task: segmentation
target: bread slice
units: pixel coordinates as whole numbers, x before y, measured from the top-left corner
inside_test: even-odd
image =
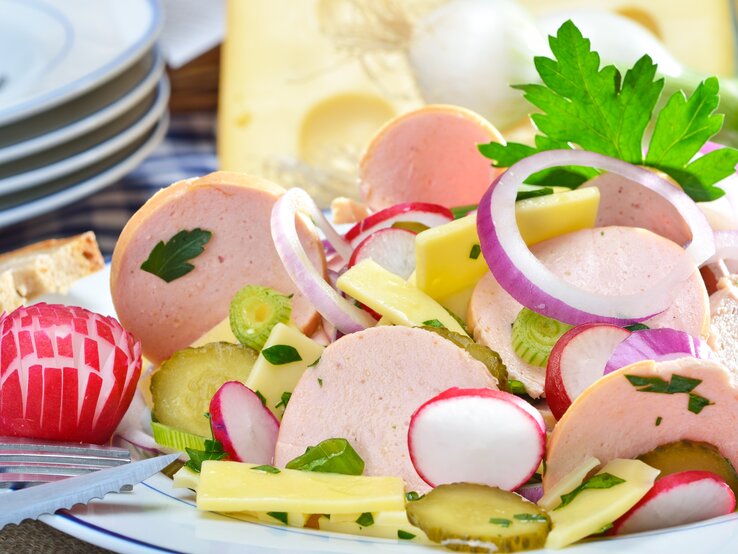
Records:
[[[43,294],[50,293],[65,293],[74,281],[98,271],[104,267],[104,261],[94,234],[90,231],[68,238],[47,240],[13,251],[0,255],[0,313],[10,311]]]

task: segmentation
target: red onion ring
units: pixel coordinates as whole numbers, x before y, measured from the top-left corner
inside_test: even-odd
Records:
[[[713,359],[713,351],[706,343],[682,331],[669,328],[639,330],[633,333],[617,345],[606,365],[603,374],[607,374],[638,361],[647,360],[661,361],[686,357],[692,357],[700,359]]]
[[[553,150],[535,154],[515,164],[497,178],[482,198],[477,215],[477,227],[483,254],[495,278],[506,291],[521,304],[543,315],[574,325],[593,322],[604,322],[623,325],[646,320],[663,311],[671,304],[675,286],[691,275],[699,265],[714,254],[714,239],[707,220],[692,200],[683,192],[653,172],[610,157],[581,150]],[[529,250],[521,237],[515,218],[515,202],[518,186],[530,175],[542,170],[566,165],[597,167],[638,183],[661,195],[677,209],[690,227],[692,239],[681,258],[671,272],[649,289],[639,293],[615,297],[590,293],[568,283],[545,267]]]
[[[313,305],[320,314],[344,334],[352,333],[374,326],[375,322],[368,313],[358,308],[344,298],[326,282],[322,274],[315,269],[308,257],[299,239],[296,224],[296,217],[301,213],[309,216],[344,260],[348,260],[352,252],[350,245],[335,231],[309,195],[302,189],[292,188],[279,198],[273,208],[271,216],[271,232],[275,247],[286,270],[298,289]]]

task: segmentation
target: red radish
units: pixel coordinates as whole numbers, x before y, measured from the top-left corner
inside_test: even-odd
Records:
[[[705,471],[685,471],[668,475],[658,480],[647,494],[626,513],[614,522],[611,534],[628,534],[692,523],[731,513],[735,510],[736,502],[735,496],[728,484],[715,474]]]
[[[348,264],[349,269],[362,260],[370,258],[389,271],[405,279],[409,278],[415,268],[415,241],[416,233],[405,229],[385,228],[371,234],[360,243],[355,249]]]
[[[222,385],[211,400],[210,407],[211,424],[214,438],[222,443],[224,450],[232,460],[260,464],[272,464],[279,428],[278,421],[264,405],[257,394],[238,381],[229,381]]]
[[[345,235],[345,239],[355,248],[369,235],[381,229],[390,228],[396,222],[417,222],[432,228],[452,221],[454,217],[450,209],[440,205],[420,202],[408,202],[394,205],[376,212],[354,225]]]
[[[545,425],[538,411],[521,399],[509,393],[491,389],[460,389],[454,387],[443,392],[420,406],[411,417],[408,434],[408,448],[413,466],[423,480],[432,486],[457,482],[479,483],[498,487],[509,491],[517,489],[527,482],[537,469],[543,457],[545,445]]]
[[[141,371],[141,344],[114,319],[94,313],[83,308],[40,303],[29,307],[22,307],[6,315],[0,315],[0,435],[15,436],[77,442],[102,443],[108,441],[131,403]]]
[[[604,374],[605,366],[617,345],[630,336],[630,331],[612,324],[589,323],[574,327],[561,336],[552,350],[547,364],[545,384],[545,396],[554,417],[560,419],[576,397]]]
[[[700,359],[710,359],[714,356],[711,348],[704,342],[682,331],[666,328],[648,329],[634,333],[615,348],[606,364],[604,373],[607,374],[638,361],[647,360],[662,361],[686,357],[692,357]]]

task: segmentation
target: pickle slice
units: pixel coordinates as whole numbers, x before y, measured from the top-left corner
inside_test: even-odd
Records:
[[[245,346],[222,342],[223,343],[210,343],[198,348],[188,348],[177,352],[162,364],[152,377],[151,390],[153,401],[153,416],[160,423],[186,432],[205,437],[211,437],[210,424],[205,415],[209,410],[210,401],[221,385],[228,381],[240,381],[244,384],[257,358],[257,352]]]
[[[659,478],[675,473],[692,470],[709,471],[721,477],[730,487],[738,497],[738,475],[731,462],[722,455],[715,447],[708,443],[688,440],[681,440],[660,446],[651,451],[641,455],[637,458],[652,467],[660,470]]]
[[[478,484],[457,483],[448,485],[440,485],[420,499],[406,504],[406,509],[410,523],[423,530],[430,539],[452,550],[471,552],[514,552],[544,547],[550,528],[550,521],[547,515],[534,504],[511,492]]]
[[[291,302],[289,297],[267,287],[247,285],[237,292],[230,304],[229,317],[231,330],[240,343],[256,350],[261,350],[272,330],[277,323],[286,323],[290,320],[291,312]]]
[[[444,327],[424,326],[421,328],[435,333],[452,342],[459,347],[465,349],[472,357],[485,364],[489,371],[498,381],[498,386],[500,390],[507,390],[508,382],[507,370],[499,354],[487,347],[476,342],[469,337],[463,335],[449,330]]]

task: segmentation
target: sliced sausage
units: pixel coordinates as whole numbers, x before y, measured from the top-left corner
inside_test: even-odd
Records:
[[[491,167],[490,161],[478,153],[477,144],[503,141],[502,136],[491,124],[475,113],[455,106],[431,105],[393,119],[380,130],[369,145],[361,161],[359,180],[362,199],[375,211],[402,202],[429,202],[451,207],[478,203],[494,178],[501,170]]]
[[[729,370],[738,376],[738,288],[727,279],[721,279],[718,285],[718,290],[710,298],[711,327],[708,342],[709,346],[713,349],[717,357]]]
[[[178,182],[156,193],[127,223],[121,234],[113,254],[111,272],[111,292],[117,314],[123,326],[141,340],[144,356],[157,364],[176,351],[186,347],[227,317],[230,302],[236,291],[247,284],[268,286],[286,294],[292,293],[293,321],[306,334],[313,333],[320,320],[319,315],[297,289],[283,267],[272,241],[270,227],[271,208],[284,189],[264,179],[235,173],[217,172],[206,176]],[[141,266],[159,241],[168,242],[178,232],[196,228],[207,230],[213,233],[202,254],[189,261],[195,268],[189,273],[168,283],[155,275],[142,270]],[[325,272],[325,259],[319,238],[300,221],[299,229],[303,244],[314,265]]]
[[[682,249],[671,241],[644,229],[628,227],[607,227],[582,230],[548,240],[533,246],[531,250],[546,267],[566,281],[589,292],[612,295],[622,295],[640,292],[659,280],[672,268]],[[503,290],[491,274],[486,274],[476,286],[469,305],[469,321],[475,339],[499,353],[507,367],[510,377],[522,381],[528,393],[536,399],[542,394],[545,378],[545,368],[529,365],[518,357],[512,346],[512,325],[522,306]],[[696,337],[706,338],[709,327],[709,304],[705,286],[696,268],[694,274],[679,286],[673,304],[665,311],[645,323],[651,327],[669,327],[684,331]]]
[[[574,402],[554,428],[549,441],[543,482],[544,490],[548,490],[589,456],[596,457],[603,465],[614,458],[634,458],[664,444],[682,440],[700,441],[712,445],[737,468],[738,460],[738,394],[730,374],[721,363],[691,358],[681,358],[664,362],[642,361],[608,374],[584,391]],[[627,379],[626,375],[660,379],[668,384],[675,375],[701,381],[692,392],[712,402],[697,413],[689,410],[689,398],[687,393],[666,394],[640,391]]]
[[[407,444],[408,425],[413,412],[427,400],[452,386],[497,388],[496,381],[482,363],[474,359],[464,350],[436,334],[422,329],[397,326],[382,326],[345,336],[326,348],[317,366],[306,371],[293,392],[281,424],[275,455],[275,464],[280,467],[305,452],[306,448],[329,438],[346,438],[366,463],[364,475],[402,476],[408,489],[424,493],[430,487],[419,477],[410,460]]]

